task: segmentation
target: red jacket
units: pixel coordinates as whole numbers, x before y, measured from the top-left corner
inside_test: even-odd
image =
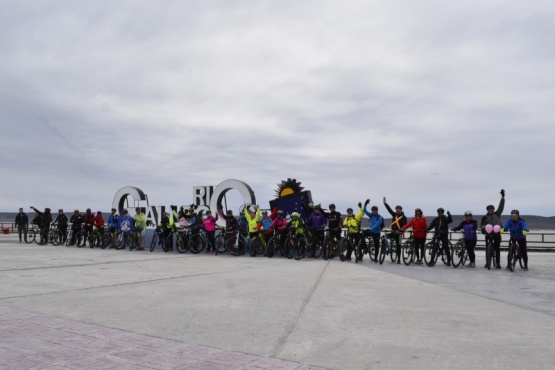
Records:
[[[423,217],[417,218],[413,218],[405,225],[401,228],[404,230],[412,226],[413,232],[415,238],[425,238],[427,234],[425,230],[426,230],[427,226],[427,222],[426,218],[422,216]]]

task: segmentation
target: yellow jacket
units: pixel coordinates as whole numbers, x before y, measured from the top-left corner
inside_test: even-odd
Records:
[[[363,209],[361,206],[360,211],[360,212],[353,216],[349,216],[344,219],[343,222],[343,226],[348,228],[348,232],[351,233],[358,233],[359,229],[360,221],[364,214]]]

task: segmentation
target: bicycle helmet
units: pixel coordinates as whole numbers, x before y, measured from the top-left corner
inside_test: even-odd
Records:
[[[397,210],[398,209],[402,211],[403,207],[402,209],[402,206],[398,205],[394,208]]]
[[[78,214],[79,212],[78,208],[77,210],[76,208],[74,211],[74,214]]]
[[[467,216],[472,216],[472,212],[470,211],[466,211],[464,214],[465,218]]]
[[[59,209],[58,212],[63,212],[63,209]]]
[[[279,215],[283,215],[284,212],[282,210],[278,210],[277,214]]]
[[[97,211],[97,215],[102,215],[102,212],[101,211]]]
[[[490,204],[488,206],[487,204],[486,210],[493,209],[495,209],[494,205]]]
[[[330,203],[328,207],[330,208],[334,208],[334,210],[336,206],[334,206],[336,205],[332,203],[331,205]]]
[[[299,213],[295,212],[294,211],[291,215],[291,217],[299,217]]]
[[[374,205],[374,206],[371,207],[371,210],[376,210],[377,212],[378,208],[378,207]]]
[[[444,213],[444,209],[440,207],[440,208],[437,209],[437,212],[440,213]]]
[[[353,212],[353,209],[352,208],[348,208],[347,210],[348,214],[349,212]]]
[[[519,215],[519,210],[515,209],[514,208],[511,212],[512,217],[514,215],[520,216]]]

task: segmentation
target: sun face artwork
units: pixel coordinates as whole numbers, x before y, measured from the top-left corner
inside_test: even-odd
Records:
[[[312,201],[311,191],[304,191],[304,188],[300,186],[301,183],[296,181],[296,179],[288,179],[285,181],[281,180],[281,184],[278,184],[278,188],[276,191],[276,198],[270,201],[270,208],[273,209],[276,207],[284,212],[284,216],[289,219],[292,212],[298,212],[302,218],[306,220],[307,215],[304,209],[308,209],[308,204],[313,202]]]

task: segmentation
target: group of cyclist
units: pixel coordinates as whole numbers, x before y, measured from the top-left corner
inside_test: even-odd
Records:
[[[308,204],[304,209],[305,219],[297,212],[292,212],[288,221],[283,211],[276,208],[269,214],[267,210],[261,211],[259,205],[245,205],[241,214],[237,218],[230,209],[224,214],[223,210],[213,216],[211,210],[196,212],[194,204],[187,210],[182,207],[179,211],[173,206],[171,213],[164,212],[157,227],[164,239],[169,238],[178,230],[190,229],[194,234],[203,231],[207,241],[206,254],[216,254],[215,239],[218,217],[225,219],[225,227],[223,231],[227,237],[233,235],[238,237],[239,254],[245,254],[249,246],[249,240],[253,240],[261,234],[266,245],[274,234],[279,235],[282,248],[287,233],[305,234],[305,228],[310,230],[312,240],[323,241],[326,229],[330,238],[340,241],[343,237],[342,230],[346,228],[346,234],[352,241],[341,260],[352,260],[353,247],[364,242],[367,236],[374,246],[380,246],[380,239],[385,226],[384,218],[378,213],[378,207],[374,204],[368,212],[369,198],[364,203],[358,202],[358,211],[348,208],[345,218],[338,212],[334,204],[330,204],[328,213],[319,205]],[[474,268],[476,260],[475,251],[478,227],[492,245],[495,252],[495,261],[487,260],[485,268],[501,268],[500,250],[501,232],[507,231],[517,244],[525,269],[529,269],[526,242],[528,227],[517,210],[511,211],[511,217],[503,225],[501,218],[505,203],[505,190],[500,190],[501,197],[497,210],[491,204],[486,207],[487,212],[482,218],[479,226],[471,211],[466,211],[463,220],[457,227],[448,228],[453,221],[451,214],[440,207],[429,225],[420,208],[415,209],[414,217],[409,220],[399,204],[392,210],[384,196],[383,203],[392,220],[386,235],[393,245],[398,256],[396,262],[400,263],[401,249],[404,233],[411,228],[417,265],[421,264],[425,253],[426,236],[432,229],[448,261],[447,265],[451,264],[448,235],[450,231],[462,231],[470,262],[469,267]],[[61,235],[67,235],[68,224],[71,224],[72,237],[68,245],[76,244],[75,236],[82,230],[84,238],[83,244],[92,243],[91,236],[93,229],[103,233],[106,224],[113,236],[118,232],[137,233],[139,251],[144,250],[144,240],[146,229],[146,217],[139,206],[135,209],[136,215],[130,216],[125,208],[120,216],[114,208],[106,222],[101,211],[94,213],[88,208],[83,215],[76,209],[69,220],[61,208],[53,222],[49,207],[42,212],[31,206],[37,215],[33,221],[41,230],[41,243],[47,243],[49,225],[57,225]],[[28,220],[22,208],[16,217],[21,243],[22,233],[26,232]],[[361,221],[365,214],[369,220],[369,229],[361,230]],[[375,247],[372,261],[377,261],[379,248]],[[507,268],[509,268],[511,256],[507,257]],[[333,258],[333,255],[324,254],[324,258]],[[365,248],[366,253],[370,253],[371,248]],[[360,260],[362,256],[357,254],[356,258]]]

